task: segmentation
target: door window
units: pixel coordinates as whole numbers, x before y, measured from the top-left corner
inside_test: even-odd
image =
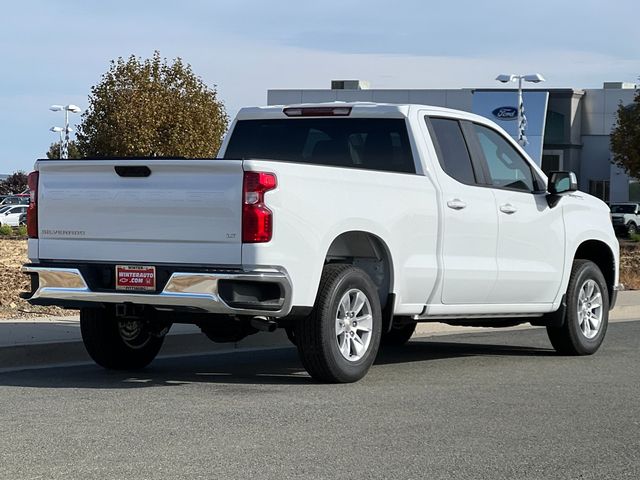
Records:
[[[533,176],[531,168],[524,158],[520,155],[512,145],[498,133],[491,129],[478,124],[473,124],[477,138],[487,163],[491,184],[496,187],[519,190],[530,192],[536,190]]]
[[[462,130],[458,121],[453,119],[435,118],[431,118],[430,121],[432,127],[431,132],[435,136],[434,140],[440,165],[445,172],[451,177],[460,182],[466,184],[472,184],[476,183],[476,178]]]

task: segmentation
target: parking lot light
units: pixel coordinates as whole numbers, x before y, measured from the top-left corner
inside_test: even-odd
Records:
[[[528,141],[525,134],[527,124],[524,109],[522,90],[522,81],[534,83],[538,83],[546,81],[542,74],[537,73],[532,74],[521,75],[515,74],[501,74],[496,77],[496,80],[502,83],[509,83],[516,80],[518,84],[517,122],[518,128],[518,143],[523,147],[527,145]]]

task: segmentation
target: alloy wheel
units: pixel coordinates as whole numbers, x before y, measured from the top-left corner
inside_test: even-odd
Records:
[[[342,297],[336,312],[335,325],[335,329],[336,341],[340,352],[345,359],[352,362],[360,360],[366,353],[370,345],[373,325],[373,319],[371,305],[366,295],[361,290],[353,288],[346,292]]]
[[[582,333],[587,339],[593,339],[598,335],[602,321],[603,314],[602,303],[602,294],[599,286],[596,281],[590,279],[585,281],[579,291],[577,309],[579,326]]]

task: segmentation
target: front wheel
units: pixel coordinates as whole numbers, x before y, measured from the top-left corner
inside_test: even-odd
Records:
[[[637,227],[635,223],[632,222],[628,224],[627,231],[627,236],[631,237],[636,234],[637,234]]]
[[[379,347],[382,323],[381,310],[377,288],[363,270],[349,265],[336,264],[325,266],[323,272],[315,305],[310,315],[296,323],[295,338],[301,360],[305,368],[314,379],[325,382],[340,383],[354,382],[364,377],[375,359]]]
[[[589,355],[595,353],[603,342],[608,325],[609,303],[609,297],[606,283],[600,270],[593,262],[586,260],[575,260],[573,266],[566,296],[567,308],[565,321],[562,327],[547,327],[547,332],[552,345],[558,353],[566,355]]]
[[[149,323],[139,319],[117,318],[112,308],[95,309],[85,308],[80,311],[80,322],[82,338],[87,352],[96,363],[104,368],[118,370],[132,370],[144,368],[154,360],[161,347],[168,328],[153,328]]]

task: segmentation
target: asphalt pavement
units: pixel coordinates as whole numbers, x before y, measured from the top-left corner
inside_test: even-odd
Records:
[[[414,339],[407,346],[382,352],[368,376],[354,385],[324,385],[313,383],[301,367],[293,347],[164,358],[154,362],[150,368],[135,374],[107,372],[93,365],[35,369],[0,373],[0,478],[131,479],[197,478],[280,479],[292,478],[469,479],[640,479],[640,320],[610,324],[603,348],[591,357],[560,357],[552,351],[543,329],[498,330]]]

